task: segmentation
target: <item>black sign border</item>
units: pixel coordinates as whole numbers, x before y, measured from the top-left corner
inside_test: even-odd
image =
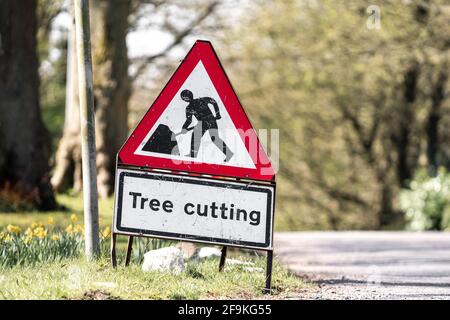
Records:
[[[197,179],[187,176],[182,176],[170,174],[147,172],[141,172],[123,171],[119,173],[118,182],[119,184],[118,189],[115,228],[118,232],[116,233],[124,232],[138,236],[161,237],[169,239],[198,242],[221,245],[228,245],[247,248],[250,247],[265,250],[272,250],[272,234],[271,234],[273,223],[273,208],[274,204],[272,200],[275,190],[274,186],[268,185],[264,185],[252,186],[252,183],[234,182],[231,183],[224,180],[215,180],[199,177],[201,179]],[[241,190],[252,191],[261,193],[262,192],[267,194],[267,206],[265,243],[234,240],[219,238],[207,237],[185,234],[140,229],[125,227],[121,227],[123,188],[125,176],[155,180],[173,181],[181,183],[202,185]],[[269,187],[263,189],[258,187]]]

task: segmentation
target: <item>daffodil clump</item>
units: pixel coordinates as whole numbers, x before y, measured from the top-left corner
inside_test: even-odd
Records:
[[[78,257],[82,252],[84,245],[84,229],[83,225],[79,224],[77,216],[73,214],[70,218],[70,223],[63,229],[54,226],[54,218],[49,218],[47,223],[32,223],[28,228],[23,228],[10,224],[3,228],[0,228],[0,268],[16,266],[17,265],[33,265],[44,262],[60,261],[64,259]],[[100,238],[102,242],[110,237],[110,229],[106,228],[100,232]]]

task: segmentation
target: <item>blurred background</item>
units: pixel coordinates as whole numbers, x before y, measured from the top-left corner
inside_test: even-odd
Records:
[[[92,0],[90,4],[96,120],[98,183],[102,224],[109,225],[113,207],[112,197],[116,153],[130,132],[149,107],[196,39],[208,39],[212,42],[255,128],[280,129],[280,139],[277,205],[275,229],[280,230],[312,230],[385,229],[441,230],[450,229],[450,79],[450,4],[448,0],[339,1],[325,0],[229,1],[197,0]],[[80,143],[76,65],[71,2],[64,0],[0,0],[0,226],[12,223],[23,224],[47,216],[63,217],[82,212]]]

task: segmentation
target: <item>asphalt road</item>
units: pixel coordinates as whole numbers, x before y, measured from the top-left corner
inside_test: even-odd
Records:
[[[299,299],[450,299],[450,233],[442,233],[426,232],[422,233],[404,232],[287,232],[275,234],[275,253],[279,258],[292,272],[318,284],[300,294]]]

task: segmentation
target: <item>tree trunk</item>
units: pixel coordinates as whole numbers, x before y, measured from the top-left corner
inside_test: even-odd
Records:
[[[104,198],[113,192],[115,161],[116,154],[128,135],[128,102],[130,95],[130,82],[128,74],[128,60],[126,42],[126,37],[128,30],[128,18],[130,11],[130,0],[116,0],[110,1],[96,0],[91,2],[91,24],[93,55],[94,89],[96,113],[96,134],[97,156],[98,186],[99,195]],[[78,97],[73,93],[73,99],[69,99],[70,103],[66,105],[67,124],[64,129],[63,137],[59,144],[56,160],[56,168],[52,183],[58,191],[62,191],[73,182],[74,191],[81,191],[81,167],[78,104]],[[72,80],[71,91],[77,92],[75,87],[77,82]],[[72,69],[72,79],[76,76],[76,71]]]
[[[113,189],[116,154],[128,135],[128,102],[130,95],[130,82],[128,74],[128,59],[126,41],[126,36],[129,28],[128,21],[130,10],[130,1],[124,0],[102,1],[92,1],[92,38],[93,48],[94,90],[96,103],[97,145],[97,159],[99,194],[104,197],[112,193]]]
[[[52,189],[49,182],[49,166],[48,162],[50,151],[49,136],[41,118],[39,100],[39,82],[36,34],[37,30],[36,1],[28,0],[20,0],[16,1],[0,0],[0,165],[0,202],[17,206],[24,205],[42,210],[54,209],[56,204]]]
[[[412,131],[415,120],[416,122],[415,115],[414,105],[417,95],[417,88],[419,73],[419,69],[418,65],[413,65],[405,74],[404,78],[403,97],[403,102],[399,107],[400,114],[398,115],[397,132],[394,133],[393,140],[396,146],[397,156],[397,178],[400,185],[404,188],[408,186],[409,182],[413,175],[415,166],[414,163],[417,159],[418,153],[415,157],[411,152],[413,148],[412,135]]]
[[[444,66],[440,72],[438,78],[437,82],[433,89],[432,96],[431,109],[428,115],[426,125],[427,151],[428,167],[428,171],[431,176],[436,176],[439,163],[439,157],[438,157],[440,149],[439,132],[439,126],[441,118],[441,106],[445,98],[445,87],[447,80],[447,70]]]
[[[67,56],[66,96],[65,117],[63,135],[59,143],[56,155],[56,166],[51,181],[55,191],[60,192],[72,186],[75,192],[80,192],[82,188],[81,150],[80,131],[79,105],[78,92],[77,69],[76,47],[75,40],[74,24],[73,20],[69,30]]]
[[[393,191],[389,183],[385,181],[379,181],[380,189],[379,193],[380,195],[379,203],[380,203],[379,211],[378,215],[379,219],[378,218],[379,224],[378,229],[382,229],[384,227],[391,225],[397,219],[399,215],[396,215],[396,212],[393,207]]]

